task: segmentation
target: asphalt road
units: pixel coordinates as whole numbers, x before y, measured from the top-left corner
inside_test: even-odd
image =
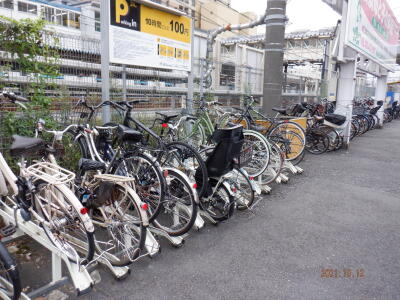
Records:
[[[162,253],[153,259],[145,258],[132,266],[132,275],[123,281],[117,281],[105,270],[100,271],[102,280],[91,293],[78,299],[286,299],[400,299],[400,193],[399,176],[400,122],[393,121],[382,130],[376,130],[356,139],[349,150],[317,156],[308,156],[301,165],[305,170],[304,175],[292,176],[288,185],[274,185],[272,194],[265,197],[253,212],[237,212],[232,219],[218,226],[207,225],[201,232],[193,232],[182,248],[176,249],[163,243]]]

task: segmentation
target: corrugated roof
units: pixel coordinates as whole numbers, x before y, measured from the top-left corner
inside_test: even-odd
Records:
[[[326,28],[314,31],[305,30],[293,32],[285,34],[285,39],[296,39],[317,37],[324,36],[331,36],[333,35],[335,31],[335,27],[331,27],[333,28]],[[261,35],[245,36],[241,36],[229,39],[220,40],[222,44],[243,43],[251,43],[260,42],[265,40],[265,36],[266,35],[262,34]]]

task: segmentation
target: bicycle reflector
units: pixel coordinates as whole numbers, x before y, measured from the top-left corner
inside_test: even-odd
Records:
[[[148,204],[146,203],[142,203],[141,206],[142,209],[147,211],[148,209]]]
[[[162,123],[162,127],[165,128],[169,127],[168,126],[168,124],[166,123]]]
[[[88,213],[88,209],[86,207],[82,207],[80,210],[80,212],[83,216],[84,215]]]
[[[198,187],[197,183],[194,183],[193,186],[194,189],[197,189]]]
[[[169,174],[168,171],[169,170],[164,170],[163,173],[164,177],[167,178]]]

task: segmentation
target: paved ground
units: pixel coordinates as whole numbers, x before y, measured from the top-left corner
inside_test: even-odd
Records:
[[[266,197],[254,212],[237,212],[231,220],[216,227],[209,225],[198,233],[194,232],[181,250],[165,245],[161,254],[153,259],[145,259],[133,265],[131,276],[122,282],[115,281],[105,270],[100,271],[102,280],[89,295],[78,298],[83,300],[90,299],[400,299],[400,193],[399,176],[400,122],[394,122],[381,130],[376,130],[356,139],[349,150],[317,156],[308,156],[302,164],[306,174],[293,177],[288,185],[274,186],[272,195]],[[337,270],[339,278],[321,278],[323,268]],[[351,269],[354,278],[346,278],[343,269]],[[356,274],[362,268],[363,273]]]

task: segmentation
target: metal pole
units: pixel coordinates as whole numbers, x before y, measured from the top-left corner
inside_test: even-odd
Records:
[[[204,98],[203,97],[204,92],[204,88],[205,80],[204,82],[205,77],[204,70],[204,59],[202,58],[200,58],[200,99]]]
[[[384,111],[386,103],[387,85],[387,75],[384,75],[377,78],[377,85],[375,95],[375,101],[377,102],[382,100],[384,105],[383,105],[377,113],[379,120],[378,128],[382,128],[383,127],[383,123]]]
[[[193,112],[193,108],[194,88],[194,37],[194,20],[192,17],[191,24],[191,70],[188,74],[188,89],[186,101],[186,108],[190,114]]]
[[[281,105],[282,98],[283,68],[284,45],[286,14],[286,8],[287,0],[268,0],[267,6],[266,25],[265,61],[264,62],[264,81],[263,102],[262,111],[266,114],[272,114],[272,108]]]
[[[109,0],[101,0],[101,32],[102,36],[101,41],[101,71],[102,93],[102,101],[106,101],[109,100],[110,85],[109,68],[109,33],[110,13]],[[103,122],[106,123],[111,121],[110,107],[109,106],[103,106]]]
[[[123,101],[126,101],[127,99],[127,92],[126,75],[126,65],[123,65],[122,80],[123,87],[122,88],[123,96],[122,94],[123,98]]]

